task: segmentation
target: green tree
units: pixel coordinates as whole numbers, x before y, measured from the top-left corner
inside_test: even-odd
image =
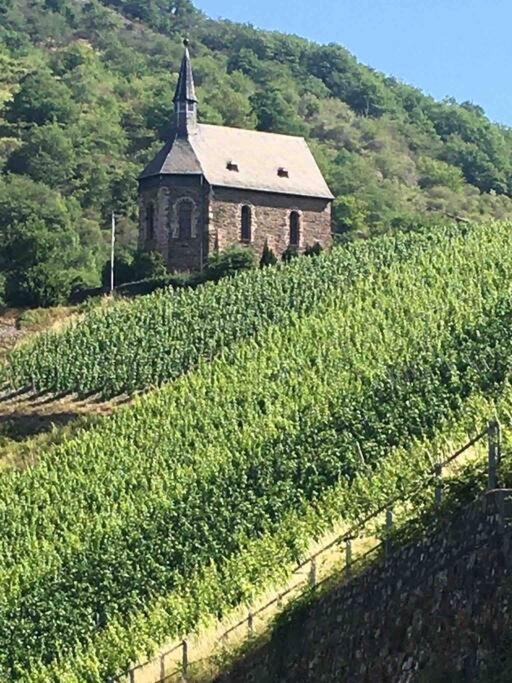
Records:
[[[425,189],[437,186],[445,186],[455,191],[460,190],[464,182],[464,178],[461,170],[457,167],[440,160],[426,157],[421,157],[418,161],[418,170],[420,175],[418,181],[420,187]]]
[[[46,305],[63,302],[67,299],[74,279],[80,276],[84,266],[86,250],[81,244],[75,224],[81,221],[80,211],[75,202],[68,202],[58,193],[25,177],[12,175],[0,179],[0,271],[6,279],[6,297],[10,304],[37,305]]]
[[[323,248],[320,242],[316,241],[313,245],[308,245],[303,253],[308,256],[316,256],[320,255],[323,251]]]
[[[350,231],[357,232],[363,232],[367,230],[368,216],[368,210],[363,200],[354,195],[344,195],[336,198],[333,204],[333,220],[336,232],[346,232]]]
[[[269,246],[266,239],[260,260],[260,267],[263,267],[277,264],[278,260],[274,252]]]
[[[49,70],[44,68],[35,72],[25,75],[21,80],[19,89],[8,106],[6,114],[9,121],[15,123],[22,122],[42,125],[46,123],[54,122],[65,124],[75,119],[78,114],[78,108],[72,100],[69,90],[64,84],[54,77]]]
[[[293,245],[289,245],[283,253],[282,256],[282,261],[286,263],[290,262],[293,259],[298,257],[299,255],[299,251],[297,247]]]
[[[163,278],[167,276],[167,267],[164,259],[160,252],[154,251],[138,250],[134,256],[132,264],[132,276],[134,281],[146,279]]]
[[[45,182],[49,187],[65,190],[71,187],[75,166],[75,155],[73,145],[68,135],[58,123],[48,123],[41,126],[34,126],[29,132],[23,145],[11,155],[8,164],[8,169],[19,173],[25,173],[37,181]]]
[[[117,286],[131,282],[135,280],[133,269],[133,255],[127,250],[119,250],[114,259],[114,285]],[[105,261],[102,269],[101,280],[103,286],[109,288],[111,283],[111,259]]]
[[[296,113],[280,91],[276,89],[267,89],[255,93],[250,99],[255,114],[257,119],[257,128],[262,131],[281,132],[300,135],[305,134],[306,130],[305,124],[301,121]]]

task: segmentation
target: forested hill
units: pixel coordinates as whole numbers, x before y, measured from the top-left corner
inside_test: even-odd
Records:
[[[0,0],[0,162],[4,173],[0,181],[0,291],[5,285],[7,300],[18,303],[50,302],[66,294],[76,283],[97,284],[106,255],[110,210],[120,212],[120,242],[126,250],[134,249],[136,237],[136,177],[167,133],[184,33],[190,37],[202,121],[212,123],[305,135],[336,197],[334,219],[337,232],[369,233],[430,221],[434,217],[512,217],[512,130],[490,123],[481,108],[471,103],[437,102],[413,88],[363,66],[339,44],[322,46],[294,36],[260,31],[249,26],[210,20],[185,0]]]

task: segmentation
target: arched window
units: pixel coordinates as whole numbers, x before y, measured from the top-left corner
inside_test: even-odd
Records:
[[[186,200],[179,203],[178,208],[178,237],[181,239],[190,239],[192,236],[192,224],[193,204],[190,200]]]
[[[300,240],[300,215],[297,211],[293,211],[290,213],[289,224],[289,244],[292,246],[299,246]]]
[[[155,211],[154,206],[152,203],[147,206],[146,211],[146,236],[148,240],[152,240],[154,238],[155,218]]]
[[[247,205],[243,205],[241,211],[241,240],[244,242],[250,242],[252,238],[252,222],[251,207]]]

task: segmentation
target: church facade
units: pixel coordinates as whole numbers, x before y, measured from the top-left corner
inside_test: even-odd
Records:
[[[290,246],[300,252],[318,242],[325,248],[331,244],[331,206],[333,197],[304,139],[299,137],[197,123],[197,102],[189,53],[186,43],[174,99],[174,119],[170,139],[139,176],[140,242],[142,248],[160,251],[172,272],[201,270],[210,254],[234,244],[251,246],[259,256],[266,242],[278,257]]]

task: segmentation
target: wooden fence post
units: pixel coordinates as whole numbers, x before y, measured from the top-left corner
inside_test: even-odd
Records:
[[[435,467],[435,471],[436,483],[434,496],[436,508],[440,506],[442,501],[442,488],[443,484],[442,479],[442,464],[438,463]]]
[[[310,563],[309,582],[310,588],[314,588],[316,584],[316,560],[317,559],[313,558]]]
[[[392,547],[391,538],[391,534],[393,526],[393,511],[391,507],[387,507],[386,512],[385,538],[384,546],[386,560],[390,558]]]
[[[163,653],[160,658],[160,677],[161,681],[165,681],[166,674],[165,673],[165,653]]]
[[[250,610],[248,613],[247,623],[248,625],[248,630],[249,636],[252,636],[254,631],[253,613]]]
[[[352,560],[352,548],[351,539],[347,539],[345,547],[345,575],[348,580],[351,576],[352,572],[352,566],[351,568]]]
[[[189,662],[188,655],[188,643],[185,638],[182,642],[182,677],[183,681],[186,681],[186,677],[188,673],[188,666]]]
[[[499,456],[499,440],[500,434],[498,422],[493,420],[488,423],[487,431],[488,441],[488,483],[487,488],[490,490],[497,488],[497,467]]]

